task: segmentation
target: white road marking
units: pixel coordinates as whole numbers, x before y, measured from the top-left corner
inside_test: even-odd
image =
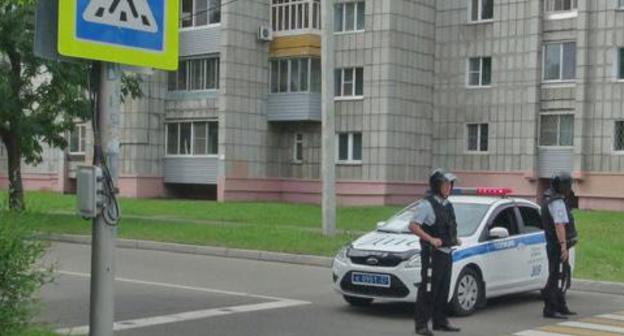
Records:
[[[160,316],[115,322],[114,327],[114,331],[119,331],[131,329],[148,327],[160,325],[208,318],[212,317],[221,316],[258,311],[283,308],[309,304],[309,302],[293,300],[285,300],[281,301],[236,306],[186,312],[182,313]],[[80,327],[59,329],[55,331],[57,334],[70,336],[77,335],[87,335],[89,332],[89,326],[82,326]]]
[[[603,331],[607,332],[620,333],[624,334],[624,328],[620,327],[610,326],[591,323],[580,322],[570,321],[571,322],[567,322],[559,323],[559,325],[569,327],[582,328],[586,329]]]
[[[536,330],[527,330],[515,334],[513,335],[520,336],[571,336],[567,334],[554,333]]]
[[[186,321],[202,319],[219,316],[250,312],[283,308],[310,304],[312,302],[284,298],[229,291],[200,287],[155,282],[123,278],[116,278],[115,280],[121,282],[150,286],[155,286],[208,293],[236,296],[272,300],[272,302],[225,307],[194,311],[130,320],[115,322],[114,329],[116,331],[153,326]],[[87,335],[89,332],[89,326],[82,326],[78,327],[66,328],[56,330],[56,333],[63,335]],[[89,278],[91,274],[58,270],[56,273],[65,275]]]
[[[598,315],[597,317],[602,318],[609,319],[613,320],[624,321],[624,316],[620,315],[610,314],[606,314],[602,315]]]
[[[167,283],[163,283],[147,281],[117,277],[115,280],[121,282],[143,285],[164,287],[176,289],[188,290],[209,293],[236,296],[256,298],[281,301],[282,300],[289,300],[289,299],[277,297],[258,295],[248,293],[228,291],[208,288],[173,284]],[[90,274],[84,273],[65,271],[60,270],[55,273],[66,275],[81,277],[90,278]]]

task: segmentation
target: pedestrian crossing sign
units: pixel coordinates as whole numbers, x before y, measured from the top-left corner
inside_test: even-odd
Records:
[[[61,0],[59,4],[59,25],[58,50],[61,55],[104,61],[122,64],[168,70],[176,70],[178,63],[178,26],[179,0]]]

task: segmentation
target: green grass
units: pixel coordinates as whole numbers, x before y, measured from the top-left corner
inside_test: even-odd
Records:
[[[25,336],[58,336],[58,334],[46,329],[35,328],[33,329],[28,330],[22,335]]]
[[[311,205],[272,203],[219,203],[206,201],[121,199],[122,211],[125,216],[119,228],[119,237],[133,239],[263,250],[292,253],[331,256],[341,247],[357,237],[361,232],[373,230],[376,222],[387,218],[397,211],[399,207],[346,207],[337,209],[337,226],[339,233],[336,237],[328,238],[320,234],[321,212],[319,206]],[[577,250],[577,264],[575,276],[581,278],[624,282],[624,213],[593,211],[576,211],[580,241]],[[90,234],[90,223],[67,213],[74,212],[75,196],[46,193],[27,193],[28,212],[20,215],[13,215],[14,219],[37,227],[39,231],[46,233]]]
[[[582,278],[624,282],[624,213],[618,212],[586,211],[576,211],[575,217],[579,234],[579,242],[576,254],[576,276]]]

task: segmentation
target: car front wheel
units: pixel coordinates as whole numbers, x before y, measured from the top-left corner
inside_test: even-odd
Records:
[[[373,300],[374,299],[356,297],[344,295],[343,297],[345,301],[351,305],[351,306],[360,307],[365,307],[370,306]]]
[[[466,316],[472,314],[476,309],[483,294],[483,288],[480,277],[474,269],[470,268],[465,268],[459,276],[455,288],[455,292],[451,304],[453,312],[458,316]]]

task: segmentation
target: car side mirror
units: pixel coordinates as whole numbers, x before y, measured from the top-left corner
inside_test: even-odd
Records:
[[[506,228],[496,227],[494,228],[492,228],[489,232],[489,239],[502,239],[507,238],[510,236],[509,232]]]
[[[376,227],[378,229],[379,229],[386,225],[386,222],[384,221],[379,221],[381,222],[377,222]]]

